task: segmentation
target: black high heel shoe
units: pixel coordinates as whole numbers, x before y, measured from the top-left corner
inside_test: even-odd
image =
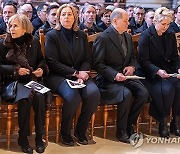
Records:
[[[176,116],[174,117],[173,118],[173,119],[170,124],[170,133],[176,134],[175,135],[180,137],[180,131],[179,122],[179,118],[180,117]]]
[[[167,118],[164,118],[164,119],[160,121],[159,126],[159,133],[160,137],[167,138],[169,138],[170,137],[169,132],[167,126]]]

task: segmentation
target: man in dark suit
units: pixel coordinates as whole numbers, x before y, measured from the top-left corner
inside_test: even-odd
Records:
[[[14,15],[17,11],[17,7],[14,3],[10,1],[11,2],[7,2],[4,4],[3,11],[3,21],[0,25],[0,35],[7,33],[6,32],[7,24],[10,17]]]
[[[176,33],[180,32],[180,4],[175,10],[175,19],[170,25],[170,29],[174,32]]]
[[[98,73],[97,80],[97,84],[99,89],[101,93],[102,103],[105,104],[117,104],[117,127],[116,136],[118,140],[122,142],[129,143],[129,137],[134,133],[133,126],[136,122],[140,112],[141,108],[147,99],[148,93],[146,89],[140,81],[136,79],[132,80],[128,79],[127,76],[132,76],[135,70],[136,60],[134,52],[132,39],[130,35],[126,33],[128,26],[128,15],[126,11],[120,8],[116,8],[112,13],[110,17],[111,22],[111,26],[101,33],[94,43],[93,48],[93,64],[94,68]],[[132,95],[134,99],[132,103]]]

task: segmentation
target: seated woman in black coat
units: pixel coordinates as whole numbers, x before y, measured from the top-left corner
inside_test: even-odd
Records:
[[[167,126],[167,118],[170,114],[171,109],[172,107],[172,114],[173,118],[170,125],[170,132],[175,134],[176,136],[180,136],[179,118],[180,112],[180,75],[176,76],[172,76],[169,74],[180,73],[180,61],[177,50],[175,34],[168,29],[170,24],[172,20],[172,15],[169,9],[164,7],[160,8],[155,11],[154,20],[154,25],[153,25],[142,33],[140,37],[138,49],[139,49],[139,67],[137,71],[138,75],[144,75],[147,79],[142,81],[149,91],[152,98],[150,105],[150,115],[154,117],[155,119],[159,121],[159,133],[161,137],[169,137],[169,132]]]
[[[82,100],[82,106],[81,111],[76,127],[74,134],[78,139],[79,144],[88,144],[88,141],[85,135],[88,125],[92,115],[95,111],[98,104],[100,100],[100,94],[98,88],[89,76],[89,74],[91,63],[90,53],[89,53],[87,37],[85,33],[79,30],[77,26],[78,22],[78,17],[77,12],[74,7],[68,4],[64,4],[58,9],[57,14],[57,27],[51,31],[46,35],[45,54],[48,63],[49,69],[49,76],[46,82],[48,86],[53,90],[51,91],[58,93],[64,100],[62,111],[62,116],[61,129],[60,133],[63,143],[70,146],[75,145],[70,132],[73,118],[80,103]],[[69,79],[77,81],[80,83],[85,83],[86,87],[79,89],[74,89],[70,87],[66,81],[66,79]]]
[[[32,78],[39,82],[42,82],[42,76],[47,73],[47,66],[41,52],[40,44],[38,40],[33,38],[31,34],[33,29],[32,25],[28,18],[24,15],[15,14],[9,19],[8,24],[8,29],[7,27],[8,32],[5,39],[0,40],[0,70],[1,78],[3,83],[10,83],[13,81],[18,80],[17,91],[15,100],[13,101],[14,103],[18,102],[18,115],[19,133],[18,144],[21,148],[24,153],[33,153],[33,149],[29,145],[28,139],[27,138],[30,134],[30,116],[31,106],[33,107],[35,115],[34,117],[36,138],[35,136],[36,148],[37,153],[43,153],[45,149],[44,141],[43,143],[42,138],[43,133],[44,135],[45,111],[45,98],[43,94],[38,93],[31,89],[26,88],[24,85],[25,84],[32,80]]]

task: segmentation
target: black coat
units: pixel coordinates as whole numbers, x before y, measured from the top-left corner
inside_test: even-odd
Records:
[[[122,73],[124,68],[128,66],[136,66],[136,60],[131,35],[125,32],[125,37],[127,45],[127,52],[126,56],[125,56],[121,45],[119,41],[119,39],[117,35],[111,26],[108,28],[102,33],[100,35],[95,41],[93,47],[93,67],[98,73],[97,80],[97,84],[100,90],[101,94],[102,102],[112,104],[123,101],[123,96],[124,82],[116,82],[114,79],[117,74],[117,73],[121,72]]]
[[[172,100],[175,105],[179,99],[174,99],[173,93],[174,93],[173,89],[174,87],[177,91],[177,96],[179,92],[178,86],[179,84],[179,80],[175,78],[169,78],[165,79],[160,77],[156,75],[159,69],[165,70],[168,73],[177,73],[177,72],[180,67],[180,62],[178,54],[177,49],[175,34],[169,30],[168,30],[162,35],[163,41],[159,38],[154,26],[152,26],[143,32],[142,31],[139,41],[138,49],[139,51],[139,65],[136,72],[138,76],[145,76],[146,79],[142,81],[148,90],[151,96],[152,100],[150,103],[150,107],[149,114],[155,118],[160,121],[165,116],[169,113],[166,111],[171,109],[167,107],[169,103],[171,107],[171,104]],[[169,88],[173,87],[171,93],[170,94],[168,89],[166,92],[166,86],[170,87]],[[176,82],[177,86],[177,90],[173,85],[173,80],[177,80]]]
[[[139,52],[139,64],[140,64],[138,68],[139,74],[141,71],[141,75],[152,78],[155,78],[156,76],[157,71],[160,69],[166,70],[168,74],[169,73],[175,73],[180,67],[180,62],[177,50],[176,39],[175,34],[169,30],[164,33],[165,41],[166,42],[162,45],[160,39],[159,41],[157,33],[153,24],[152,26],[143,32],[140,37],[139,42],[138,48]],[[165,53],[164,51],[164,47],[162,46],[165,46]]]
[[[8,60],[6,57],[6,56],[10,49],[11,48],[7,47],[13,45],[13,42],[8,43],[5,48],[4,41],[4,39],[1,39],[0,42],[0,67],[1,83],[8,83],[13,81],[18,80],[19,82],[16,99],[15,102],[23,98],[28,98],[31,91],[24,87],[23,84],[27,83],[32,80],[32,75],[19,76],[17,72],[19,67],[19,64],[16,63]],[[34,38],[33,40],[29,40],[33,38],[31,37],[30,39],[29,37],[27,43],[32,42],[27,46],[26,53],[26,57],[28,61],[30,66],[35,70],[38,68],[42,68],[45,75],[45,72],[47,72],[47,69],[45,61],[42,55],[41,48],[40,44],[38,39]],[[41,78],[38,78],[38,80],[41,80]]]
[[[175,33],[176,33],[180,32],[180,29],[175,22],[173,22],[170,24],[170,28],[169,26],[170,30],[171,30]]]
[[[64,33],[62,30],[56,30],[54,29],[47,33],[46,38],[45,50],[45,54],[48,64],[50,72],[49,71],[49,76],[46,81],[46,84],[51,88],[53,92],[57,92],[56,91],[60,83],[67,78],[71,79],[73,74],[76,70],[80,70],[89,71],[90,69],[90,65],[91,61],[90,56],[88,45],[87,36],[84,32],[80,31],[74,32],[73,35],[73,44],[72,51],[69,43],[70,42],[68,42]]]

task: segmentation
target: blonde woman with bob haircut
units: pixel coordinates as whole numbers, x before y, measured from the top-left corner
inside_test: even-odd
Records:
[[[153,20],[154,24],[142,33],[140,37],[138,49],[139,49],[139,67],[137,70],[137,74],[146,77],[146,79],[142,81],[148,90],[151,96],[152,100],[150,103],[150,107],[149,114],[159,121],[159,136],[167,138],[170,136],[167,125],[167,119],[169,115],[172,107],[172,114],[173,118],[170,125],[170,133],[177,135],[175,136],[180,136],[179,118],[180,114],[180,75],[175,75],[180,73],[180,61],[177,50],[175,34],[169,30],[169,26],[172,21],[173,17],[171,11],[164,7],[156,9]]]
[[[72,120],[81,101],[83,102],[81,111],[75,130],[74,134],[77,138],[80,144],[88,144],[87,138],[85,134],[90,120],[92,115],[95,111],[98,104],[100,100],[100,95],[97,87],[89,75],[91,64],[91,60],[88,48],[88,43],[86,34],[78,29],[77,25],[78,19],[77,11],[72,5],[68,4],[64,4],[58,9],[57,14],[57,27],[46,35],[45,55],[47,60],[50,72],[49,76],[46,81],[47,85],[51,88],[52,91],[58,94],[63,97],[64,101],[62,109],[62,118],[60,135],[63,143],[70,146],[74,146],[74,141],[72,137],[70,132],[72,123]],[[72,89],[65,80],[68,79],[82,83],[86,85],[86,87],[78,89]]]
[[[9,103],[18,103],[18,115],[19,133],[18,144],[21,148],[22,152],[27,153],[33,153],[33,149],[30,146],[27,138],[30,134],[30,116],[31,106],[32,106],[35,114],[34,118],[35,126],[35,131],[36,135],[35,139],[36,149],[35,149],[37,153],[43,153],[45,149],[44,141],[43,143],[42,138],[43,133],[44,135],[45,111],[45,98],[43,94],[38,93],[33,90],[26,88],[24,85],[32,80],[36,79],[36,81],[42,83],[42,76],[46,75],[48,71],[47,66],[43,58],[40,45],[38,39],[33,38],[32,33],[33,28],[31,23],[28,18],[24,15],[15,14],[9,19],[7,27],[7,32],[5,39],[0,40],[0,70],[1,78],[3,83],[8,84],[14,81],[18,80],[17,90],[15,99]]]

